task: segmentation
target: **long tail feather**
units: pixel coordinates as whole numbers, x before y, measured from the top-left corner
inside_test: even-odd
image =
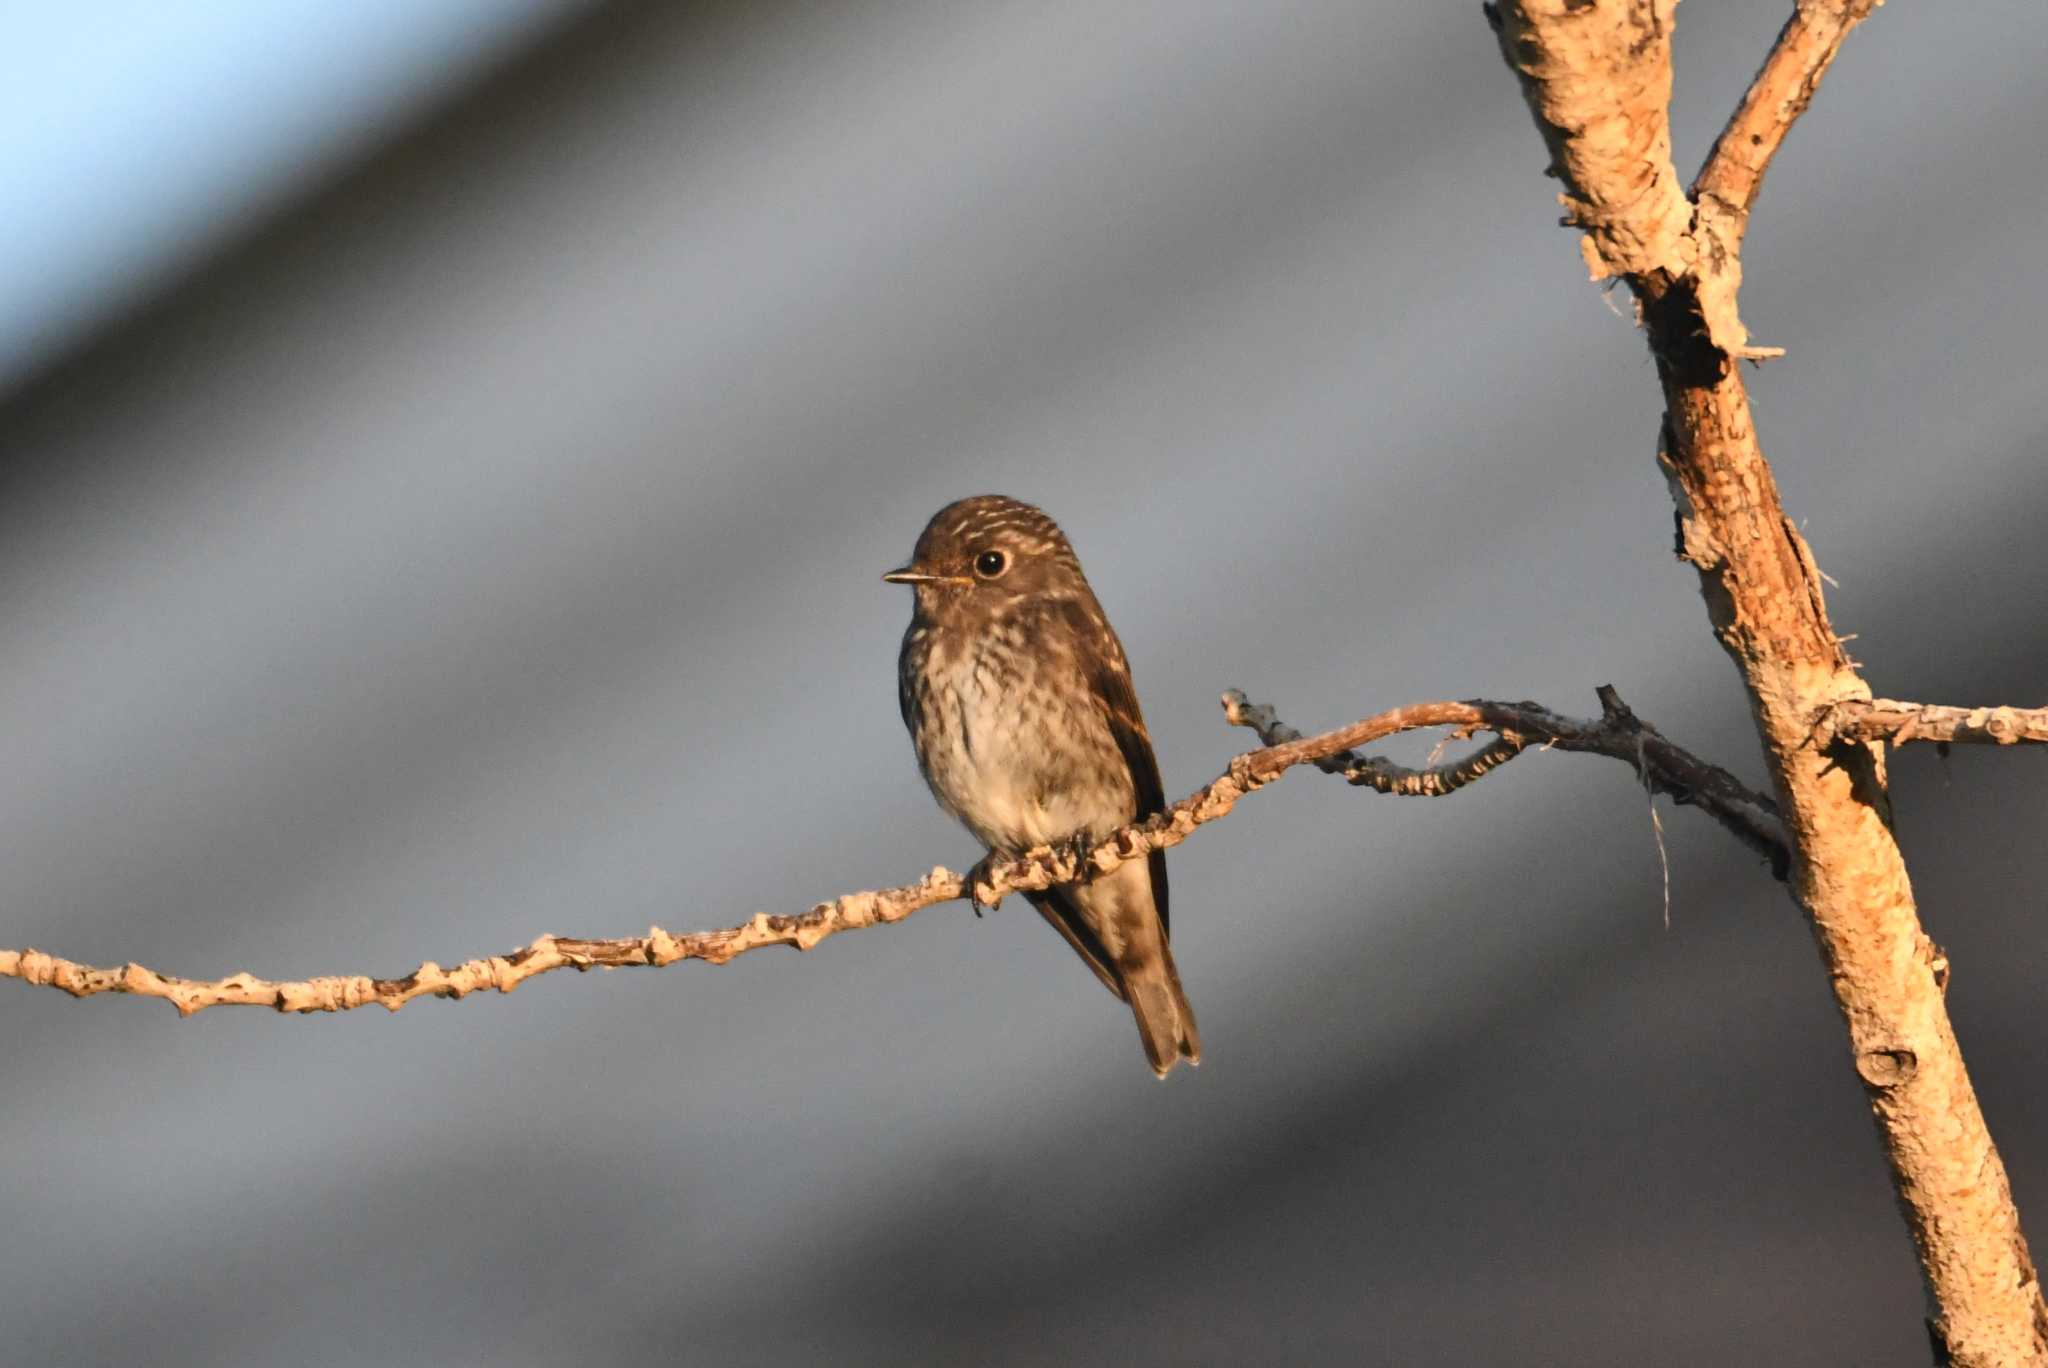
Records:
[[[1196,1065],[1200,1062],[1201,1046],[1194,1016],[1182,988],[1170,954],[1162,945],[1163,955],[1124,965],[1124,985],[1149,1063],[1161,1079],[1183,1058]]]

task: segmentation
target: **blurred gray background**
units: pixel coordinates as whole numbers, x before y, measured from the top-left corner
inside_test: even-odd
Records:
[[[1742,695],[1671,544],[1650,361],[1558,228],[1541,145],[1474,3],[594,4],[240,5],[10,42],[0,299],[0,943],[190,974],[395,973],[565,935],[719,926],[975,858],[918,782],[893,695],[907,596],[878,582],[941,502],[989,489],[1038,500],[1068,527],[1127,645],[1174,797],[1246,745],[1215,704],[1235,684],[1310,730],[1401,702],[1486,693],[1588,712],[1603,681],[1677,739],[1762,780]],[[799,955],[536,981],[513,996],[305,1019],[0,987],[0,1352],[23,1364],[1103,1363],[1925,1364],[1917,1274],[1810,938],[1782,890],[1704,819],[1669,808],[1670,928],[1644,795],[1620,765],[1538,753],[1452,801],[1404,804],[1296,774],[1174,853],[1176,949],[1210,1054],[1200,1072],[1153,1083],[1128,1018],[1027,908],[942,908]],[[1989,3],[1887,6],[1857,35],[1772,173],[1750,241],[1745,321],[1790,358],[1753,375],[1761,433],[1879,693],[1960,703],[2043,701],[2041,226],[2048,11]],[[2038,1247],[2048,1238],[2043,756],[1907,753],[1894,765],[1900,827],[1930,930],[1954,958],[1951,1008]],[[1787,0],[1692,0],[1679,13],[1678,159],[1693,168],[1787,12]]]

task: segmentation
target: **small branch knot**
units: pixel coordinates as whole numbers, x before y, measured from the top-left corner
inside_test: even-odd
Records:
[[[1918,1060],[1915,1052],[1902,1046],[1865,1051],[1857,1057],[1858,1073],[1868,1085],[1876,1089],[1892,1089],[1908,1082],[1917,1074]]]

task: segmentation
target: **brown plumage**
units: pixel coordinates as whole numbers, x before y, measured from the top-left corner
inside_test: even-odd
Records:
[[[912,563],[884,578],[916,587],[916,604],[899,661],[899,699],[923,773],[937,800],[993,852],[1010,855],[1084,836],[1091,839],[1164,808],[1163,787],[1120,641],[1106,619],[1064,534],[1039,508],[993,494],[960,500],[939,511],[923,530]],[[1025,894],[1112,992],[1131,1006],[1150,1065],[1162,1078],[1179,1059],[1200,1060],[1195,1020],[1180,985],[1168,939],[1168,884],[1163,850],[1087,883]]]

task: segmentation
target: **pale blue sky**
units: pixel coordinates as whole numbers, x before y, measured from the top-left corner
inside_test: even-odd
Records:
[[[80,4],[8,0],[0,6],[0,311],[0,387],[92,320],[190,259],[221,233],[335,164],[450,81],[504,51],[548,19],[580,7],[586,0],[212,0],[164,5],[158,0],[104,0]]]

